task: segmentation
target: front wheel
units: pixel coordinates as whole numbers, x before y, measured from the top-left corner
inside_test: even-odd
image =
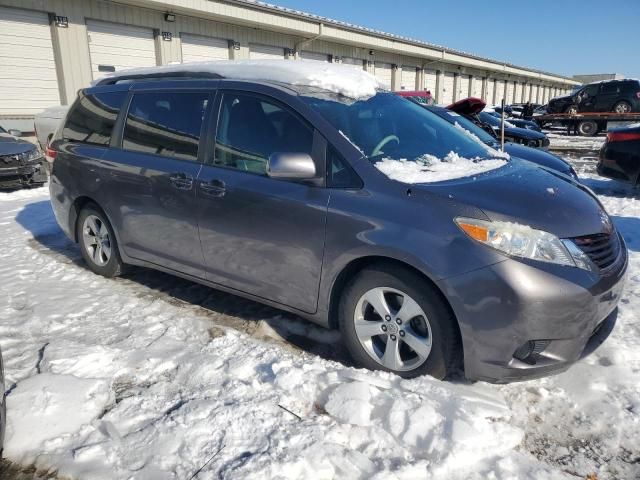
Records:
[[[578,109],[576,105],[570,105],[565,109],[565,113],[569,114],[570,115],[575,115],[578,113]]]
[[[461,354],[457,329],[453,315],[434,287],[417,274],[401,267],[381,265],[364,269],[349,282],[342,296],[339,315],[340,329],[345,343],[354,360],[362,367],[389,371],[406,378],[428,374],[441,380],[456,368]]]
[[[93,272],[106,277],[114,277],[120,275],[123,269],[123,263],[120,257],[114,232],[105,215],[97,206],[91,204],[84,207],[80,212],[77,223],[77,236],[81,249],[82,255],[87,265]]]

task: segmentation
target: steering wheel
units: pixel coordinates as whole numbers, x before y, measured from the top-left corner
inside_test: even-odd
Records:
[[[391,141],[395,141],[399,144],[401,143],[400,142],[399,138],[395,135],[388,135],[379,142],[376,146],[372,152],[372,156],[375,156],[380,154],[381,153],[385,153],[381,150],[385,145]]]

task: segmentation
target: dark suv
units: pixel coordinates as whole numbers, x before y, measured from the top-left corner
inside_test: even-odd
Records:
[[[625,80],[615,80],[599,82],[588,84],[574,92],[570,96],[557,97],[549,101],[547,113],[566,113],[591,112],[613,112],[621,114],[635,112],[640,112],[640,81],[627,79]]]
[[[51,202],[59,225],[79,246],[89,269],[108,278],[119,274],[128,265],[148,266],[281,308],[328,327],[338,328],[357,365],[390,371],[407,377],[428,374],[441,378],[463,365],[467,378],[504,382],[562,371],[600,344],[613,328],[627,264],[627,247],[595,196],[570,177],[505,155],[480,142],[475,136],[422,107],[389,92],[376,90],[377,80],[365,72],[338,65],[316,66],[310,62],[234,62],[163,68],[111,78],[81,92],[52,143]],[[179,68],[203,69],[196,79],[187,71],[178,79]]]

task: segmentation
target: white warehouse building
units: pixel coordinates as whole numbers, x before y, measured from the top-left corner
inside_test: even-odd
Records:
[[[392,90],[431,90],[437,102],[445,104],[470,96],[481,97],[489,103],[499,103],[503,97],[507,103],[523,102],[546,103],[550,98],[569,92],[578,82],[570,78],[510,64],[330,19],[250,0],[0,0],[0,90],[0,125],[30,131],[34,114],[48,107],[72,102],[78,90],[106,73],[127,68],[207,60],[269,58],[290,61],[300,59],[348,64],[371,72]]]

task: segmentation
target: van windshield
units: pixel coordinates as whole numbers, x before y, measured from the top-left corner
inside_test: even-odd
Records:
[[[392,93],[380,92],[365,100],[357,101],[328,93],[324,94],[301,92],[303,100],[322,115],[325,119],[357,146],[370,161],[375,162],[384,158],[420,161],[429,155],[442,159],[453,152],[461,157],[481,160],[495,157],[489,148],[439,116],[416,104]]]

